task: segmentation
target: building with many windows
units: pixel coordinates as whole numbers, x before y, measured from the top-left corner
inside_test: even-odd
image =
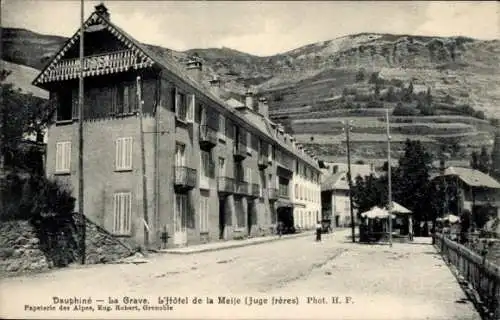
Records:
[[[83,124],[84,182],[84,215],[117,236],[129,237],[139,243],[160,246],[164,232],[169,234],[169,246],[175,246],[266,234],[279,221],[290,227],[296,225],[311,226],[309,213],[321,212],[319,197],[320,171],[316,160],[302,150],[281,126],[269,120],[266,98],[257,99],[248,91],[244,104],[235,99],[225,100],[220,93],[220,81],[216,78],[206,84],[201,81],[202,62],[195,58],[183,66],[141,44],[111,22],[108,10],[101,3],[84,23],[84,120]],[[34,80],[34,84],[49,91],[50,97],[57,105],[56,121],[48,130],[46,172],[68,182],[77,198],[78,166],[78,121],[79,35],[78,31]],[[143,188],[143,168],[146,176],[146,188]],[[300,202],[298,210],[294,201]]]

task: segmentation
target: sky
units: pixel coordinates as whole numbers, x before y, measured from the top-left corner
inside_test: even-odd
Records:
[[[303,1],[147,1],[109,1],[103,1],[110,13],[112,21],[140,41],[177,50],[226,47],[261,56],[266,56],[291,50],[311,43],[328,40],[347,35],[365,32],[440,36],[464,36],[482,39],[498,39],[500,30],[500,5],[494,1],[476,2],[401,1],[376,2],[360,1]],[[1,9],[2,26],[21,28],[44,34],[70,36],[78,29],[80,16],[80,1],[48,0],[1,0]],[[85,19],[94,10],[94,6],[102,2],[85,0]]]

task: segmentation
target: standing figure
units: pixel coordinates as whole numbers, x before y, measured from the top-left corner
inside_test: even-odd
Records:
[[[282,236],[283,232],[283,222],[281,221],[279,221],[277,227],[277,232],[280,238]]]
[[[321,241],[322,225],[320,221],[317,221],[316,228],[316,241]]]

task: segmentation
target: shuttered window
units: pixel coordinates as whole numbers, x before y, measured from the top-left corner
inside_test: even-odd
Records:
[[[247,167],[246,169],[245,167],[245,172],[244,181],[250,183],[252,182],[252,169]]]
[[[219,139],[224,140],[225,140],[226,134],[226,120],[224,116],[225,115],[219,114]]]
[[[113,199],[113,210],[114,216],[113,229],[113,233],[117,235],[128,235],[131,233],[132,217],[132,196],[130,192],[121,192],[119,193],[115,193]]]
[[[194,122],[195,104],[195,96],[194,94],[190,94],[189,96],[188,94],[188,100],[186,114],[186,121],[191,123]]]
[[[71,155],[71,144],[70,140],[65,142],[60,142],[56,143],[56,157],[55,172],[58,173],[69,173],[70,171]]]
[[[115,162],[115,167],[117,171],[124,170],[132,170],[133,141],[132,137],[124,137],[116,139]]]

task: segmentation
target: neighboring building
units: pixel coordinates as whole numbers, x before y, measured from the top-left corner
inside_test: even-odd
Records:
[[[129,237],[139,243],[147,242],[152,246],[160,247],[163,230],[171,237],[168,246],[177,246],[267,233],[280,219],[288,226],[295,226],[293,183],[303,184],[318,192],[320,179],[320,170],[315,160],[299,148],[279,125],[269,120],[267,102],[264,98],[254,101],[252,93],[247,94],[245,104],[231,98],[229,103],[222,99],[220,81],[216,78],[206,84],[201,83],[202,63],[196,59],[189,61],[186,67],[179,66],[172,58],[157,55],[110,22],[110,16],[104,5],[98,5],[85,24],[84,96],[84,172],[85,216],[118,236]],[[74,195],[78,199],[78,121],[79,33],[77,32],[33,82],[49,91],[51,99],[57,103],[57,122],[48,129],[47,160],[47,174],[68,182],[73,187]],[[309,201],[304,210],[320,210],[320,204]],[[146,171],[147,189],[143,189],[142,168]],[[142,165],[142,147],[146,165]],[[146,200],[147,216],[142,208]],[[139,106],[142,99],[142,118]],[[142,120],[143,134],[139,131]]]
[[[439,175],[435,175],[432,180],[437,187],[443,186],[455,190],[454,194],[449,198],[444,199],[445,207],[454,208],[452,213],[459,216],[465,210],[472,212],[477,212],[482,208],[489,207],[487,208],[497,211],[500,215],[500,183],[490,176],[478,170],[460,167],[449,167],[441,171]]]
[[[323,219],[332,219],[332,225],[336,227],[350,227],[351,221],[349,189],[350,191],[347,174],[347,164],[335,163],[336,164],[331,164],[332,170],[330,175],[325,175],[321,184],[321,201],[322,215]],[[359,175],[363,177],[375,173],[372,165],[351,164],[352,183],[354,183],[355,178]],[[357,218],[357,212],[354,208],[354,217]]]

